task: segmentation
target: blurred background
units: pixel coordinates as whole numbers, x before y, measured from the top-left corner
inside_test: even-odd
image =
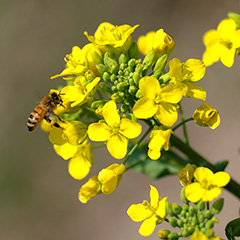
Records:
[[[127,208],[133,203],[139,203],[149,198],[149,184],[155,185],[162,197],[168,196],[168,201],[180,203],[179,196],[181,186],[176,175],[157,180],[150,180],[146,176],[130,171],[125,174],[121,183],[114,193],[108,196],[100,195],[83,205],[78,199],[79,188],[86,180],[76,181],[68,174],[67,167],[68,163],[56,155],[46,133],[42,132],[40,128],[30,134],[27,130],[26,122],[30,113],[39,102],[39,96],[45,96],[51,88],[55,88],[64,82],[60,79],[50,80],[50,76],[62,71],[64,64],[63,58],[76,45],[81,47],[88,42],[83,34],[86,30],[91,36],[101,22],[107,21],[117,25],[127,24],[131,25],[140,24],[133,34],[135,40],[142,34],[162,28],[178,43],[171,56],[185,61],[190,58],[201,58],[204,50],[202,36],[208,30],[216,27],[229,11],[240,12],[240,2],[236,0],[217,0],[213,1],[203,0],[107,0],[103,1],[91,0],[48,0],[0,0],[0,64],[1,72],[0,105],[1,115],[0,142],[0,240],[23,240],[30,239],[39,240],[56,239],[60,240],[95,239],[101,240],[112,239],[118,240],[127,239],[135,240],[144,239],[138,233],[139,224],[132,221],[126,214]],[[221,125],[215,130],[200,127],[191,122],[188,125],[191,146],[212,162],[229,159],[230,163],[226,170],[239,182],[240,158],[239,154],[240,138],[240,56],[237,56],[233,67],[229,69],[218,63],[208,68],[205,77],[200,83],[208,93],[207,102],[220,111]],[[224,190],[223,195],[226,199],[224,209],[220,215],[220,222],[216,228],[216,234],[225,239],[224,227],[229,220],[238,217],[239,202],[235,197]],[[114,163],[107,150],[95,150],[95,164],[90,172],[90,176],[96,175],[100,169]],[[194,110],[201,102],[191,100],[182,103],[187,117],[191,116]],[[157,230],[163,226],[159,226],[148,240],[157,239]]]

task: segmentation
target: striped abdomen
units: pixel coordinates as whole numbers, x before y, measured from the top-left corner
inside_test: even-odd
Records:
[[[40,105],[38,105],[33,111],[28,118],[27,124],[29,132],[30,131],[34,131],[32,130],[36,129],[39,124],[43,119],[46,114],[46,111],[44,107]]]

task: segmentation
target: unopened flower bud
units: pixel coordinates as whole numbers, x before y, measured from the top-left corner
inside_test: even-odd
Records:
[[[139,52],[138,49],[137,43],[134,41],[133,41],[128,51],[128,54],[130,59],[135,58],[133,59],[138,59]]]
[[[127,53],[125,52],[121,53],[121,55],[119,57],[119,65],[124,64],[126,64],[128,62],[129,58]]]
[[[110,82],[110,74],[108,72],[104,72],[102,77],[103,79],[106,83]]]
[[[99,73],[102,74],[107,71],[107,69],[105,65],[103,64],[97,64],[96,67]]]
[[[213,228],[214,222],[211,220],[207,220],[206,224],[205,222],[205,226],[208,230],[209,229]]]
[[[113,73],[117,73],[118,69],[118,64],[113,54],[112,54],[108,52],[107,51],[104,55],[103,61],[105,65],[109,70],[110,68],[110,72]]]
[[[172,227],[176,227],[177,225],[177,220],[174,218],[169,218],[168,221],[169,219],[169,223]]]
[[[166,202],[166,210],[168,214],[168,215],[173,216],[174,216],[174,214],[172,210],[172,203],[168,202]]]
[[[133,79],[136,85],[138,85],[138,83],[140,79],[140,74],[138,72],[134,72],[133,75]]]
[[[165,54],[159,58],[155,64],[153,71],[154,71],[152,75],[153,77],[158,78],[161,74],[167,63],[168,58],[167,55],[168,54]]]
[[[159,79],[159,80],[161,84],[165,84],[169,82],[170,80],[169,73],[167,73],[165,74],[160,76]]]
[[[94,51],[93,49],[91,53],[94,64],[97,65],[101,63],[103,63],[103,55],[101,51],[101,50],[96,47],[95,46]]]
[[[152,51],[149,52],[146,56],[143,61],[144,68],[143,71],[143,75],[146,73],[150,66],[151,66],[155,63],[157,56],[156,52],[152,50]]]
[[[158,232],[158,237],[161,239],[167,239],[167,237],[170,232],[168,229],[163,229]]]
[[[221,212],[224,202],[224,199],[222,198],[217,199],[213,204],[212,207],[212,212],[215,214],[217,214]]]
[[[173,240],[178,240],[179,237],[177,233],[173,232],[170,232],[167,237],[168,239]]]
[[[185,194],[185,188],[184,186],[181,190],[180,197],[182,202],[184,203],[188,203],[189,202],[186,197]]]
[[[212,214],[210,210],[206,210],[204,213],[204,217],[208,219],[210,219],[212,216]]]
[[[133,93],[134,95],[136,91],[136,87],[134,86],[130,86],[129,89],[129,93],[133,95]]]
[[[173,203],[172,206],[172,210],[175,215],[177,215],[182,211],[182,207],[175,203]]]
[[[127,112],[130,110],[129,105],[127,105],[123,104],[120,109],[122,113],[126,113]]]
[[[196,205],[199,210],[202,211],[205,209],[205,201],[204,203],[201,199]]]
[[[118,90],[120,91],[124,91],[125,88],[124,83],[121,82],[116,85]]]

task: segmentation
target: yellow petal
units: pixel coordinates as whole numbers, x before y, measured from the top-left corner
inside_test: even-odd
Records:
[[[175,84],[171,84],[163,88],[160,94],[160,96],[163,102],[174,103],[178,103],[186,93],[187,89],[185,85],[186,84],[177,83]]]
[[[143,206],[143,204],[133,204],[128,208],[127,213],[132,220],[136,222],[139,222],[144,220],[145,219],[150,217],[151,215],[152,217],[152,212],[148,209]]]
[[[156,114],[155,115],[163,125],[170,127],[171,126],[177,121],[178,115],[176,107],[170,103],[163,103],[158,105],[158,110]]]
[[[117,159],[121,159],[124,158],[127,152],[128,141],[126,137],[125,137],[120,134],[114,134],[108,139],[107,144],[107,148],[109,152],[113,157]]]
[[[211,170],[205,167],[199,167],[195,170],[194,175],[194,176],[201,185],[202,182],[205,186],[206,182],[211,182],[213,178],[214,174]]]
[[[68,169],[70,175],[74,178],[78,180],[80,180],[86,177],[88,174],[90,170],[91,164],[88,160],[83,157],[82,154],[75,154],[77,155],[73,156],[69,162]]]
[[[154,215],[150,218],[145,220],[141,225],[140,230],[139,228],[139,233],[143,236],[148,236],[152,234],[156,226],[156,223],[157,219],[155,215]]]
[[[120,133],[124,136],[129,139],[131,139],[135,138],[140,135],[142,128],[142,126],[138,123],[130,120],[126,118],[122,118],[120,124],[120,128],[119,133]]]
[[[206,190],[203,195],[202,198],[202,200],[206,202],[207,201],[211,201],[218,197],[221,193],[222,191],[220,188],[216,187],[209,190]]]
[[[166,208],[167,197],[166,197],[162,199],[161,200],[159,203],[158,209],[156,210],[156,214],[162,218],[163,221],[167,215]]]
[[[117,106],[115,102],[112,100],[108,102],[104,105],[103,110],[103,116],[105,120],[109,126],[113,126],[115,124],[120,124],[120,117],[117,110]]]
[[[224,187],[225,186],[229,183],[230,179],[231,179],[229,174],[225,172],[221,171],[216,173],[215,173],[212,180],[212,185],[220,187]]]
[[[97,122],[99,123],[93,123],[89,125],[88,130],[88,134],[89,138],[93,141],[105,141],[110,137],[109,128],[106,123],[102,122]]]
[[[161,88],[159,83],[157,79],[153,77],[147,76],[148,77],[143,77],[139,82],[139,88],[143,96],[144,97],[152,99],[156,99],[155,98],[160,92]]]
[[[67,143],[60,145],[53,145],[55,150],[57,154],[61,156],[64,160],[66,160],[72,157],[77,151],[77,146],[72,145],[67,142]]]
[[[150,185],[151,190],[150,191],[150,203],[152,207],[156,210],[158,208],[159,202],[159,195],[158,191],[154,186]]]
[[[205,192],[205,189],[202,188],[200,184],[200,183],[195,182],[190,184],[185,187],[185,195],[188,200],[192,202],[197,202],[201,199]]]
[[[154,99],[144,97],[140,99],[135,103],[135,104],[133,108],[133,114],[138,118],[142,119],[146,119],[150,118],[156,113],[158,109],[154,101]]]
[[[98,177],[98,178],[102,185],[102,187],[101,189],[104,194],[109,194],[113,192],[116,188],[117,187],[118,179],[115,175],[113,171],[108,169],[103,169],[99,172]]]
[[[207,95],[206,91],[202,88],[203,87],[197,86],[189,82],[186,82],[185,85],[187,86],[188,90],[186,96],[194,99],[198,99],[204,101],[206,100]]]
[[[221,62],[227,67],[230,67],[228,68],[232,67],[233,63],[234,63],[235,51],[237,49],[233,49],[235,48],[229,49],[225,48],[220,57]]]

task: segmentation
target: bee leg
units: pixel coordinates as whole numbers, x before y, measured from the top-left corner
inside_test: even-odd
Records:
[[[62,128],[58,123],[57,123],[52,120],[47,116],[44,116],[44,118],[51,126],[55,126],[55,127],[63,129]],[[60,118],[59,117],[59,119],[60,119]]]

